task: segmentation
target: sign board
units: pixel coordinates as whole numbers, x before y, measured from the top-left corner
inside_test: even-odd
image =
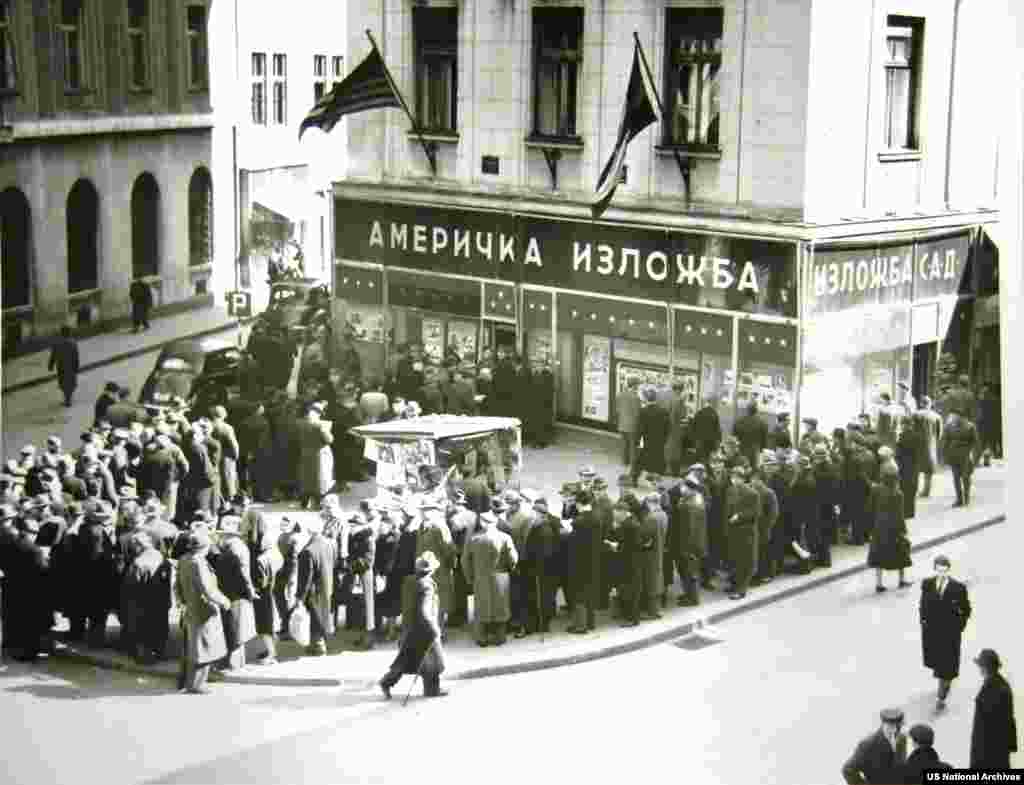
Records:
[[[796,317],[794,243],[756,240],[720,235],[687,234],[655,228],[624,227],[600,223],[551,219],[501,212],[418,205],[369,202],[339,198],[334,201],[337,218],[336,257],[419,270],[494,279],[731,310]]]
[[[229,315],[239,319],[244,318],[248,318],[252,316],[252,306],[251,293],[244,291],[230,291],[226,293],[227,306]]]

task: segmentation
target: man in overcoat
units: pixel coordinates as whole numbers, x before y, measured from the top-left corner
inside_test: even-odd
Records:
[[[305,508],[312,509],[319,506],[321,498],[330,491],[334,483],[334,468],[331,447],[334,441],[331,427],[322,418],[326,407],[320,402],[310,405],[305,420],[300,423],[297,433],[300,450],[300,470],[299,477],[301,500]]]
[[[472,535],[466,545],[462,560],[463,571],[468,582],[473,586],[476,639],[479,646],[502,645],[507,641],[506,627],[510,618],[510,575],[515,568],[519,558],[511,536],[498,529],[498,517],[489,511],[480,515],[481,530]]]
[[[442,641],[437,588],[432,575],[439,565],[439,561],[431,551],[423,552],[415,564],[415,575],[405,577],[411,589],[403,592],[403,604],[402,608],[403,628],[398,655],[379,684],[385,698],[391,699],[391,690],[404,674],[421,675],[425,697],[442,697],[449,694],[440,688],[440,677],[446,667]]]
[[[675,533],[667,547],[673,551],[673,560],[679,573],[683,592],[676,603],[680,606],[695,606],[699,604],[698,582],[701,578],[703,561],[707,556],[707,527],[704,485],[705,468],[701,463],[690,466],[682,484],[670,490],[669,497],[673,507]]]
[[[211,665],[226,656],[227,652],[221,614],[232,606],[230,601],[220,590],[208,559],[210,544],[209,536],[202,527],[188,534],[185,546],[186,553],[178,562],[175,585],[175,591],[179,604],[183,607],[182,622],[185,637],[183,654],[182,673],[179,677],[179,691],[201,694],[207,693],[206,683]]]
[[[748,405],[747,414],[739,419],[735,424],[733,430],[734,435],[739,439],[741,453],[748,461],[753,471],[758,469],[761,452],[768,446],[769,432],[766,424],[758,413],[758,405],[756,399]]]
[[[697,462],[706,465],[710,462],[711,453],[717,450],[722,438],[722,433],[719,415],[714,405],[713,400],[709,398],[705,400],[701,409],[695,414],[692,424],[692,434],[696,449]]]
[[[303,602],[309,612],[311,620],[310,644],[306,652],[313,656],[321,656],[327,653],[326,638],[333,636],[335,631],[333,607],[333,589],[336,555],[334,543],[319,532],[314,532],[298,557],[296,602]]]
[[[137,531],[131,535],[132,560],[124,574],[119,614],[123,632],[127,628],[134,630],[133,643],[136,661],[140,663],[151,663],[163,658],[169,635],[169,615],[173,593],[171,564],[155,546],[153,539],[144,531]]]
[[[240,456],[240,449],[234,428],[227,422],[227,411],[223,406],[217,405],[211,411],[212,426],[211,438],[219,443],[221,450],[220,476],[222,493],[225,499],[232,499],[238,492],[238,463]]]
[[[560,520],[549,512],[547,499],[541,495],[533,501],[535,522],[527,534],[524,552],[519,566],[526,582],[527,596],[527,622],[525,634],[539,631],[543,633],[548,632],[551,619],[555,616],[556,594],[559,580],[557,555],[561,528]]]
[[[421,506],[422,523],[417,533],[416,556],[419,557],[428,551],[434,554],[439,563],[433,574],[433,579],[436,586],[439,605],[439,614],[442,636],[447,641],[447,627],[448,617],[454,607],[454,582],[455,548],[453,539],[442,509],[439,502],[429,497]]]
[[[774,569],[770,549],[774,532],[779,516],[779,505],[778,498],[768,482],[777,472],[777,460],[773,451],[767,449],[762,452],[759,471],[753,475],[750,485],[758,494],[761,502],[758,524],[758,544],[759,548],[755,582],[760,583],[770,582],[774,577]]]
[[[750,469],[745,459],[740,459],[733,467],[730,473],[731,483],[726,494],[725,519],[728,530],[729,556],[735,570],[735,576],[733,590],[730,594],[730,599],[737,600],[745,597],[755,568],[758,551],[758,523],[760,515],[761,500],[759,494],[749,484]]]
[[[594,507],[594,496],[590,490],[580,490],[575,497],[576,515],[571,524],[572,528],[569,541],[569,579],[573,601],[573,621],[568,631],[577,634],[583,634],[596,628],[596,614],[601,587],[604,526]]]
[[[642,506],[633,495],[625,495],[613,505],[613,522],[609,540],[605,543],[607,547],[617,552],[620,560],[620,569],[618,573],[618,591],[623,627],[630,627],[639,625],[641,600],[644,588],[643,581],[644,570],[643,557],[640,547],[640,532],[638,516],[643,514]]]
[[[919,422],[922,435],[922,439],[920,444],[921,452],[919,463],[919,468],[923,477],[921,497],[926,498],[930,496],[933,476],[938,469],[939,458],[938,449],[942,436],[942,418],[934,411],[932,398],[925,396],[921,400],[921,408],[914,414]]]
[[[1010,755],[1018,750],[1017,733],[1013,704],[1013,695],[1010,686],[1000,672],[1002,660],[993,649],[983,649],[975,659],[984,679],[983,685],[976,698],[971,738],[970,768],[1003,769],[1010,768]]]
[[[110,612],[117,604],[120,577],[117,571],[116,544],[112,509],[102,500],[93,503],[77,535],[72,575],[75,580],[66,590],[81,593],[81,602],[74,603],[71,621],[71,639],[80,641],[85,635],[86,623],[88,622],[88,644],[94,648],[104,648],[107,619]]]
[[[213,512],[214,482],[217,470],[211,459],[202,428],[197,425],[192,428],[189,438],[185,442],[183,448],[184,457],[189,468],[181,483],[180,491],[184,492],[186,502],[183,506],[179,498],[178,511],[187,519],[198,511]]]
[[[79,352],[78,347],[72,336],[71,327],[63,326],[60,332],[60,337],[52,348],[48,366],[49,371],[56,370],[58,384],[64,396],[64,407],[71,408],[73,395],[77,385],[77,377],[80,365]]]
[[[637,417],[637,429],[636,436],[639,445],[636,463],[633,468],[634,482],[641,472],[648,472],[661,475],[665,473],[665,449],[670,429],[669,412],[657,402],[657,393],[653,387],[643,389],[643,404]]]
[[[249,548],[240,535],[240,519],[235,516],[222,518],[221,525],[222,529],[215,571],[220,589],[231,603],[231,608],[222,614],[227,652],[226,668],[230,670],[242,669],[246,664],[245,647],[247,642],[256,636],[253,602],[257,599],[257,593],[251,578],[252,573]]]
[[[882,724],[878,730],[858,743],[853,754],[843,766],[841,771],[847,785],[887,785],[898,782],[899,772],[907,757],[907,738],[901,731],[904,715],[900,709],[884,709],[880,715]]]
[[[942,444],[944,458],[951,468],[957,499],[953,507],[970,505],[971,495],[971,485],[975,462],[974,454],[977,449],[978,441],[977,429],[973,423],[955,410],[948,417],[944,425]]]
[[[636,457],[637,433],[637,422],[641,403],[638,393],[639,379],[631,377],[627,379],[626,389],[616,395],[617,428],[622,438],[623,448],[623,462],[626,467],[631,469],[635,463]]]
[[[657,605],[659,597],[664,593],[664,579],[663,564],[665,547],[668,531],[668,516],[662,508],[659,492],[652,486],[642,486],[638,489],[643,495],[639,519],[640,548],[643,571],[642,595],[640,599],[641,611],[648,620],[662,618]]]
[[[932,670],[939,683],[936,709],[944,709],[952,681],[959,675],[962,633],[971,615],[972,610],[966,585],[949,576],[951,562],[945,555],[938,555],[934,561],[935,575],[922,581],[919,611],[924,666]]]

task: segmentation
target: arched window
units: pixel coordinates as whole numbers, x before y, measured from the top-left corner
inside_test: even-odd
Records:
[[[68,291],[72,293],[98,288],[98,241],[99,199],[96,189],[88,180],[80,179],[73,186],[68,196],[66,214],[67,261],[68,265]]]
[[[0,193],[0,237],[2,241],[2,304],[5,309],[31,304],[30,292],[31,250],[30,238],[31,218],[29,203],[21,191],[12,186]]]
[[[148,171],[137,178],[133,187],[131,197],[132,259],[132,270],[133,278],[138,278],[157,275],[159,271],[159,260],[158,251],[159,189],[154,177]]]
[[[201,167],[196,169],[190,180],[189,189],[189,234],[190,262],[192,266],[204,265],[211,262],[213,249],[212,220],[213,207],[212,196],[212,183],[209,171],[205,168]]]

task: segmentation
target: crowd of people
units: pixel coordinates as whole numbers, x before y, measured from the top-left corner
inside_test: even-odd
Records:
[[[363,383],[360,359],[349,334],[329,356],[316,334],[302,348],[297,399],[278,389],[241,412],[218,403],[195,410],[179,397],[139,418],[126,388],[111,382],[96,403],[94,422],[72,451],[54,434],[42,449],[27,444],[0,476],[0,561],[5,647],[26,660],[53,646],[54,612],[68,617],[71,639],[104,646],[110,613],[121,621],[120,647],[144,661],[165,656],[170,608],[182,607],[190,667],[183,688],[202,691],[206,665],[244,666],[244,643],[260,635],[269,664],[296,608],[307,607],[310,617],[309,655],[323,655],[345,607],[345,626],[358,631],[357,647],[399,637],[403,586],[427,551],[436,559],[440,634],[468,624],[479,646],[502,646],[508,637],[547,633],[557,616],[560,591],[572,634],[593,632],[598,611],[608,610],[625,627],[660,616],[679,577],[678,606],[699,605],[702,591],[725,591],[732,600],[784,575],[830,566],[835,544],[870,545],[867,562],[878,570],[877,591],[885,591],[882,570],[898,570],[900,587],[911,558],[906,521],[914,516],[920,476],[928,496],[940,446],[955,475],[958,505],[971,501],[971,476],[979,456],[977,430],[966,416],[976,405],[965,384],[944,397],[945,423],[925,398],[919,407],[886,401],[874,420],[867,413],[827,437],[810,416],[796,446],[785,414],[771,430],[754,403],[726,437],[710,402],[697,412],[680,387],[667,402],[632,379],[617,399],[627,473],[611,482],[585,466],[557,501],[507,485],[483,452],[447,471],[426,471],[420,486],[344,513],[340,495],[372,469],[352,428],[363,423],[435,413],[519,416],[527,441],[541,446],[553,440],[553,378],[549,367],[527,369],[520,357],[502,349],[470,369],[451,349],[440,364],[427,362],[421,345],[400,346],[388,378]],[[259,503],[296,498],[307,509],[319,509],[322,524],[309,533],[295,520],[273,533]]]

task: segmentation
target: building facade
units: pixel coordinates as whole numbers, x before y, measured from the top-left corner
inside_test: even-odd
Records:
[[[314,129],[298,139],[299,124],[318,99],[345,73],[345,5],[302,0],[289,3],[286,14],[272,4],[234,2],[232,7],[222,9],[224,23],[232,32],[223,36],[224,55],[218,77],[217,124],[218,180],[236,186],[221,194],[222,209],[233,216],[232,234],[236,237],[236,261],[230,275],[223,275],[223,288],[249,290],[257,310],[266,304],[268,269],[272,263],[300,264],[305,275],[331,281],[330,183],[345,173],[344,124],[328,136]]]
[[[125,3],[94,0],[4,0],[0,5],[0,103],[3,111],[0,170],[0,220],[2,224],[3,306],[5,341],[52,333],[65,324],[92,327],[125,319],[130,309],[128,289],[134,279],[143,279],[152,286],[157,308],[170,309],[210,304],[209,280],[213,266],[213,194],[208,30],[210,7],[208,0],[129,0]]]
[[[986,28],[994,22],[986,4],[938,4],[924,0],[862,0],[839,4],[818,0],[560,0],[404,3],[397,0],[370,0],[348,6],[349,62],[353,67],[369,52],[369,28],[437,161],[435,173],[404,113],[380,110],[348,118],[348,173],[334,185],[336,308],[360,335],[365,367],[384,372],[395,344],[416,342],[437,358],[453,343],[463,358],[475,362],[489,349],[505,347],[555,371],[558,418],[614,429],[615,396],[633,376],[665,389],[678,380],[694,401],[715,405],[726,428],[755,400],[766,417],[785,410],[835,427],[879,405],[882,391],[899,398],[902,381],[917,395],[937,394],[942,355],[949,353],[956,368],[997,385],[998,283],[997,130],[977,121],[984,108]],[[596,220],[590,210],[600,172],[615,145],[636,34],[660,97],[662,119],[631,142],[623,178],[608,209]]]

